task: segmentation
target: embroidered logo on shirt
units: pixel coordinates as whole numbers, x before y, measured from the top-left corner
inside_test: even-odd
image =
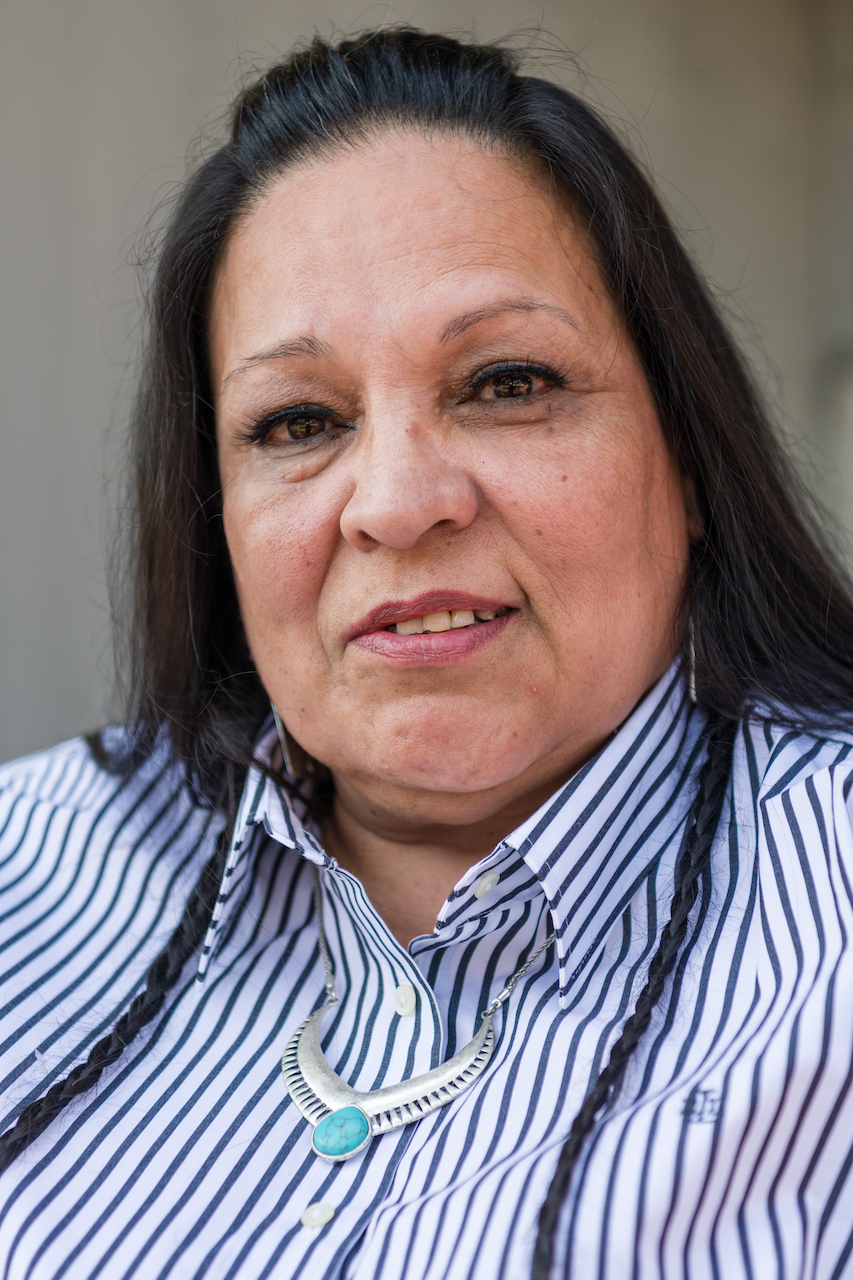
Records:
[[[686,1118],[687,1123],[714,1123],[719,1115],[721,1100],[720,1095],[708,1090],[694,1089],[688,1094],[682,1109],[682,1113]]]

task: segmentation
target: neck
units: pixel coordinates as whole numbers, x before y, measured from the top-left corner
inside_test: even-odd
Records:
[[[424,821],[421,814],[414,818],[383,810],[345,779],[336,777],[336,791],[333,811],[322,827],[325,847],[343,868],[358,877],[373,905],[404,949],[415,936],[432,933],[439,911],[459,879],[544,802],[564,779],[554,780],[489,812],[467,821],[455,812],[451,821]]]

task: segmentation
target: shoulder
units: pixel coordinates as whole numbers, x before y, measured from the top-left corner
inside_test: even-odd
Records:
[[[0,885],[7,883],[23,860],[27,865],[45,853],[61,858],[75,857],[88,848],[97,850],[104,859],[132,846],[165,847],[174,842],[175,830],[182,829],[188,836],[210,825],[211,812],[200,803],[187,784],[184,768],[174,760],[166,742],[158,743],[149,756],[124,772],[113,772],[96,760],[85,739],[75,739],[0,767]],[[125,735],[121,728],[106,730],[108,746],[119,748]]]
[[[183,781],[181,768],[172,760],[166,743],[158,743],[150,755],[135,768],[119,772],[110,770],[97,761],[87,741],[77,738],[0,766],[0,797],[6,805],[22,804],[26,808],[43,805],[83,812],[99,808],[113,800],[127,807],[145,791],[178,791]],[[115,726],[103,731],[110,751],[119,750],[126,735],[124,728]]]
[[[217,812],[200,804],[186,783],[184,773],[164,743],[120,776],[97,762],[85,741],[75,740],[0,768],[0,1073],[13,1109],[44,1081],[28,1074],[36,1050],[46,1052],[57,1072],[64,1071],[133,995],[180,920],[188,897],[212,851],[223,820]]]
[[[738,828],[745,813],[747,794],[751,803],[759,861],[771,874],[761,880],[765,887],[772,881],[790,891],[799,884],[805,899],[822,900],[821,910],[833,914],[837,911],[839,889],[846,901],[853,871],[853,732],[812,728],[791,728],[769,717],[757,716],[746,721],[735,747],[734,784],[736,800],[740,791]]]
[[[736,749],[742,753],[741,762],[748,771],[753,792],[759,800],[767,800],[800,787],[820,774],[829,773],[843,779],[853,778],[853,731],[787,725],[770,715],[754,714],[744,721]]]
[[[0,765],[0,801],[5,806],[21,806],[27,808],[44,804],[84,809],[97,805],[104,793],[116,789],[116,778],[96,762],[87,742],[81,737],[60,744],[52,748]],[[110,730],[114,737],[120,731]]]

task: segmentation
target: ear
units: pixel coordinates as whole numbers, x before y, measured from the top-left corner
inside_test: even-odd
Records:
[[[688,473],[681,471],[681,481],[687,519],[687,530],[690,541],[695,544],[701,541],[705,533],[704,522],[701,515],[697,496],[696,485],[692,476]]]

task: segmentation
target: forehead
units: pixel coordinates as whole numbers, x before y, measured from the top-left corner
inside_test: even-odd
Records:
[[[568,307],[581,326],[594,329],[603,318],[612,322],[612,311],[586,231],[567,206],[533,169],[464,138],[394,132],[284,173],[274,181],[233,231],[217,274],[210,317],[215,367],[282,337],[283,326],[331,342],[342,325],[365,339],[416,331],[499,298]]]

